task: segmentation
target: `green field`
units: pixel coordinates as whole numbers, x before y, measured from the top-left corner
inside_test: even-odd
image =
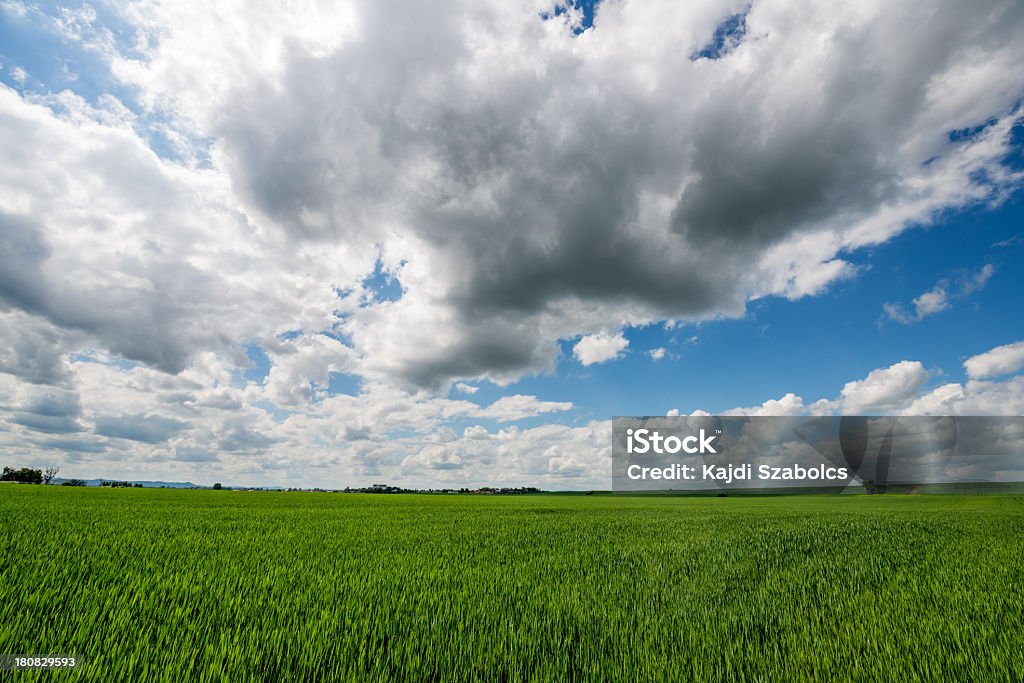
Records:
[[[746,498],[623,498],[611,496],[385,496],[307,493],[72,488],[8,485],[0,488],[0,653],[80,654],[84,663],[76,672],[18,672],[11,679],[154,680],[723,680],[1024,680],[1024,498],[1013,496],[857,496]]]

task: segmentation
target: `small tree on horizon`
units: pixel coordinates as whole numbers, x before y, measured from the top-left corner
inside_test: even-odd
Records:
[[[47,485],[51,484],[54,479],[61,469],[58,467],[48,467],[43,471],[42,476],[42,483]]]
[[[216,482],[213,486],[213,490],[222,490],[222,485],[220,482]]]

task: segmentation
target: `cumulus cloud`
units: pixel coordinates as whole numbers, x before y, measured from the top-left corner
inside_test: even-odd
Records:
[[[647,352],[651,359],[655,361],[659,361],[665,358],[667,352],[665,348],[661,347],[658,347]]]
[[[148,443],[159,443],[164,442],[181,431],[185,424],[177,420],[160,416],[140,415],[108,416],[97,417],[95,421],[95,433],[99,435]]]
[[[909,399],[916,395],[917,390],[928,380],[928,372],[919,361],[901,361],[886,368],[873,370],[864,379],[848,382],[841,390],[842,408],[845,414],[881,413],[898,409]]]
[[[962,385],[955,383],[943,385],[917,398],[902,410],[902,414],[915,415],[989,415],[1018,416],[1024,413],[1024,377],[1016,376],[1003,381],[981,381],[971,380]]]
[[[400,468],[412,477],[425,476],[425,480],[450,486],[481,485],[481,471],[487,471],[489,482],[501,485],[518,485],[527,480],[552,488],[607,488],[611,464],[610,422],[602,421],[579,427],[551,424],[524,430],[510,427],[484,437],[479,430],[467,430],[463,437],[449,440],[442,444],[430,444],[402,460]]]
[[[671,4],[600,4],[593,28],[576,37],[571,17],[541,21],[538,3],[457,2],[440,12],[430,3],[350,3],[311,23],[309,9],[247,11],[242,18],[219,9],[151,1],[134,8],[130,17],[151,40],[143,56],[114,60],[115,73],[139,88],[145,103],[177,112],[196,134],[213,140],[213,157],[238,189],[245,211],[298,240],[321,244],[353,238],[382,244],[388,259],[403,260],[403,300],[354,314],[345,324],[371,372],[430,388],[458,378],[486,377],[500,381],[552,366],[560,339],[601,332],[609,318],[633,323],[739,314],[751,296],[810,296],[855,272],[840,253],[880,242],[945,207],[999,198],[1016,176],[1000,165],[1024,81],[1015,68],[1024,50],[1013,37],[1024,18],[1015,3],[991,2],[967,10],[952,1],[927,9],[891,3],[822,6],[756,2],[744,16],[745,33],[728,50],[694,59],[712,40],[719,22],[744,8],[731,1],[683,8]]]
[[[994,348],[984,353],[971,357],[964,362],[964,367],[970,379],[982,379],[1004,375],[1018,371],[1024,366],[1024,340]]]
[[[1024,341],[998,347],[968,359],[964,364],[968,377],[965,383],[950,382],[925,390],[930,374],[919,361],[902,361],[887,367],[873,370],[863,379],[847,382],[835,399],[820,399],[808,405],[791,391],[779,399],[771,399],[758,406],[733,408],[719,413],[725,415],[827,415],[831,414],[952,415],[997,415],[1010,416],[1024,414],[1024,376],[1019,375],[996,379],[1024,369]],[[692,415],[708,415],[707,411],[697,410]],[[671,410],[668,416],[679,415],[679,410]]]
[[[721,413],[725,415],[754,416],[787,416],[808,414],[813,415],[831,414],[835,407],[834,402],[822,399],[810,404],[805,404],[802,398],[791,392],[778,399],[769,399],[759,406],[747,408],[735,408]],[[707,414],[702,411],[697,411],[692,415]]]
[[[0,337],[5,341],[0,347],[0,372],[14,376],[29,383],[46,385],[63,386],[70,380],[69,368],[63,356],[67,348],[72,342],[69,334],[48,322],[20,312],[0,312]]]
[[[352,369],[351,350],[336,339],[322,334],[297,337],[293,340],[266,342],[269,348],[272,365],[263,387],[263,396],[278,405],[292,408],[301,406],[314,400],[325,391],[329,384],[331,373],[344,372]]]
[[[492,437],[485,427],[478,425],[467,427],[464,431],[463,438],[471,440],[486,440]]]
[[[192,172],[159,159],[132,130],[95,121],[57,117],[44,106],[27,102],[6,87],[0,87],[0,142],[13,155],[0,171],[0,187],[6,211],[0,215],[0,242],[4,261],[0,277],[0,303],[35,319],[34,327],[58,330],[75,351],[93,346],[171,373],[181,372],[202,351],[220,351],[248,338],[259,338],[294,320],[322,328],[331,318],[334,292],[315,293],[316,286],[284,264],[294,252],[282,250],[280,258],[273,256],[270,244],[253,244],[253,226],[230,204],[222,175],[212,171]]]
[[[79,393],[54,389],[43,389],[32,387],[22,392],[24,396],[24,403],[16,408],[10,420],[14,424],[23,426],[33,431],[55,434],[62,434],[86,431],[77,419],[82,415],[82,410]]]
[[[629,345],[629,341],[620,332],[614,334],[602,333],[584,336],[573,346],[573,354],[580,363],[585,366],[602,363],[622,357]]]
[[[527,456],[519,450],[534,447],[537,428],[490,431],[480,423],[464,429],[458,438],[451,425],[464,420],[492,420],[500,424],[572,410],[571,402],[543,400],[533,395],[507,395],[487,405],[438,397],[428,392],[409,393],[391,384],[368,382],[357,395],[340,394],[304,399],[285,409],[271,399],[278,391],[266,381],[239,386],[233,369],[211,353],[198,356],[193,367],[175,376],[137,364],[129,367],[98,352],[70,360],[68,371],[78,389],[73,392],[44,385],[33,385],[11,375],[0,374],[0,405],[10,411],[0,435],[0,445],[10,457],[21,458],[27,465],[52,463],[54,448],[65,452],[62,462],[90,476],[138,478],[140,471],[158,469],[164,478],[199,481],[223,479],[252,484],[339,485],[371,483],[379,478],[430,487],[449,480],[475,486],[487,484],[566,486],[558,483],[566,476],[583,486],[602,487],[605,471],[600,449],[592,447],[604,436],[595,426],[583,451],[572,429],[547,431],[542,452]],[[297,339],[281,342],[277,353],[303,355]],[[471,451],[476,461],[464,470],[454,466]],[[555,457],[563,464],[548,471],[547,462]]]
[[[431,445],[424,448],[416,454],[408,456],[402,463],[402,469],[408,471],[416,471],[423,468],[434,470],[454,470],[461,469],[463,465],[461,456],[444,445]]]

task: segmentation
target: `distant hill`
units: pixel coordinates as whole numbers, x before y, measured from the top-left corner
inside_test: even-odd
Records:
[[[163,487],[170,488],[210,488],[206,486],[202,486],[189,482],[171,482],[167,481],[135,480],[129,479],[128,481],[134,484],[140,484],[144,487],[151,488],[159,488]],[[116,481],[126,481],[106,478],[98,478],[85,480],[87,486],[100,486],[103,482]],[[54,484],[60,484],[72,478],[61,478],[59,477],[54,479]]]

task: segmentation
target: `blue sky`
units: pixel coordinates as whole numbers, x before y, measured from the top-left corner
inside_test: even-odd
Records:
[[[1019,198],[995,210],[980,208],[957,213],[937,225],[912,230],[853,259],[861,269],[852,279],[837,283],[819,296],[793,300],[771,297],[752,303],[742,319],[713,321],[666,331],[662,325],[627,331],[633,353],[617,363],[584,369],[565,367],[565,372],[576,377],[567,399],[592,408],[595,414],[661,414],[670,409],[720,411],[777,398],[782,388],[810,400],[833,397],[845,382],[906,358],[918,359],[936,374],[930,382],[964,381],[963,361],[968,357],[1024,336],[1024,324],[1020,311],[1024,281],[1024,240],[1024,209]],[[910,324],[900,324],[882,316],[885,302],[907,303],[942,280],[979,272],[988,263],[996,266],[995,274],[982,289],[951,304],[948,309]],[[654,362],[640,351],[663,347],[676,357]],[[523,383],[522,390],[547,395],[556,385]]]
[[[58,464],[70,475],[273,484],[517,484],[564,488],[604,487],[608,478],[611,416],[706,412],[1021,414],[1024,409],[1024,329],[1019,312],[1024,281],[1024,141],[1019,4],[994,0],[970,11],[940,2],[924,27],[914,4],[888,3],[853,13],[839,5],[805,10],[777,2],[630,3],[456,2],[442,11],[432,2],[265,4],[245,12],[160,2],[62,4],[0,2],[0,141],[13,160],[0,178],[0,240],[6,249],[0,291],[0,443],[18,465]]]

